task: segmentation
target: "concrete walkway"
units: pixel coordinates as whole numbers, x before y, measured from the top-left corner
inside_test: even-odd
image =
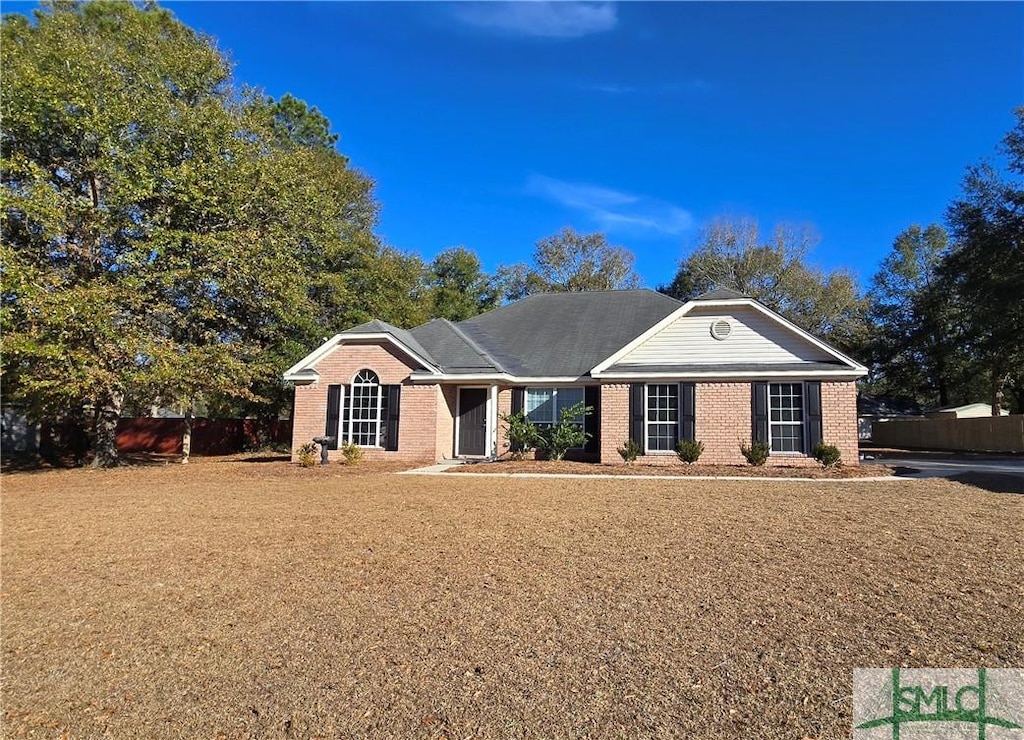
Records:
[[[649,475],[645,474],[629,475],[604,474],[540,473],[467,472],[450,474],[454,477],[493,477],[516,478],[567,479],[584,480],[588,479],[607,480],[652,480],[673,481],[694,480],[707,481],[712,480],[731,481],[780,482],[814,482],[837,483],[862,482],[887,482],[905,480],[894,476],[873,476],[853,478],[813,478],[791,477],[716,476],[701,476]],[[465,464],[461,461],[449,461],[433,465],[397,473],[401,475],[449,475],[446,470]],[[476,463],[482,465],[487,463]]]

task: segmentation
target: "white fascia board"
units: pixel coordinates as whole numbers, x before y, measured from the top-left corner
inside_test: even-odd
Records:
[[[867,374],[867,368],[849,357],[836,350],[757,301],[748,298],[690,301],[647,330],[591,370],[591,375],[596,376],[617,362],[628,353],[697,306],[723,308],[742,306],[754,308],[798,335],[850,367],[858,376]]]
[[[352,334],[340,333],[325,342],[285,372],[283,378],[288,381],[306,381],[319,379],[319,375],[312,367],[336,348],[348,342],[379,341],[386,341],[423,366],[432,377],[440,376],[441,372],[434,364],[427,361],[398,339],[387,333],[362,333]]]
[[[676,379],[685,378],[741,379],[756,378],[800,378],[804,379],[827,378],[841,380],[845,379],[854,380],[867,374],[866,369],[862,372],[858,370],[842,369],[831,371],[802,371],[798,370],[778,371],[765,370],[761,371],[741,371],[725,372],[713,370],[681,373],[663,372],[645,372],[639,371],[598,373],[593,377],[603,380]]]

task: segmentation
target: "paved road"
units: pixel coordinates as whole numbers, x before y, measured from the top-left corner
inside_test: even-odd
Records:
[[[867,449],[865,453],[865,462],[881,462],[893,468],[898,476],[912,478],[931,478],[940,477],[957,479],[963,482],[972,482],[982,476],[989,477],[996,476],[1010,485],[1001,488],[1024,492],[1024,457],[967,455],[945,457],[941,455],[924,455],[916,456],[912,453],[875,453]]]

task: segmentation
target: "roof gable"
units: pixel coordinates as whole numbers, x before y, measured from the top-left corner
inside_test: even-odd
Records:
[[[810,369],[820,370],[830,365],[837,371],[859,376],[867,373],[866,368],[757,301],[749,298],[714,298],[708,295],[689,302],[592,368],[591,374],[597,376],[613,369],[620,371],[656,367],[662,372],[668,372],[671,366],[682,368],[697,365],[717,368],[721,373],[738,366],[765,368],[806,365]],[[713,322],[723,318],[730,323],[728,339],[716,339],[711,332]]]

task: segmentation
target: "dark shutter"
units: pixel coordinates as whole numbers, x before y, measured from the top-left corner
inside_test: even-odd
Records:
[[[752,383],[752,409],[751,413],[752,423],[752,441],[768,443],[768,383]]]
[[[814,449],[823,439],[822,409],[821,400],[821,381],[804,382],[805,412],[806,416],[805,423],[808,445],[807,454],[813,454]]]
[[[644,384],[640,383],[630,384],[629,407],[629,438],[635,442],[645,453],[645,418],[646,412],[644,406]]]
[[[601,391],[600,386],[585,386],[584,390],[585,394],[584,399],[585,406],[593,408],[584,420],[584,431],[590,435],[584,447],[584,451],[590,453],[600,453],[600,434],[601,418],[600,401]]]
[[[696,439],[695,434],[695,383],[679,383],[679,410],[678,417],[679,421],[678,436],[679,441],[687,440],[692,441]]]
[[[328,445],[328,449],[334,450],[338,449],[339,424],[342,389],[342,385],[328,385],[326,422],[324,435],[334,437],[334,441]]]
[[[525,401],[525,389],[521,388],[512,388],[511,413],[514,414],[520,413],[524,411]]]
[[[382,387],[382,392],[386,392],[386,401],[387,405],[386,416],[386,431],[385,450],[390,451],[397,451],[399,442],[399,425],[400,407],[401,385],[389,385]]]

